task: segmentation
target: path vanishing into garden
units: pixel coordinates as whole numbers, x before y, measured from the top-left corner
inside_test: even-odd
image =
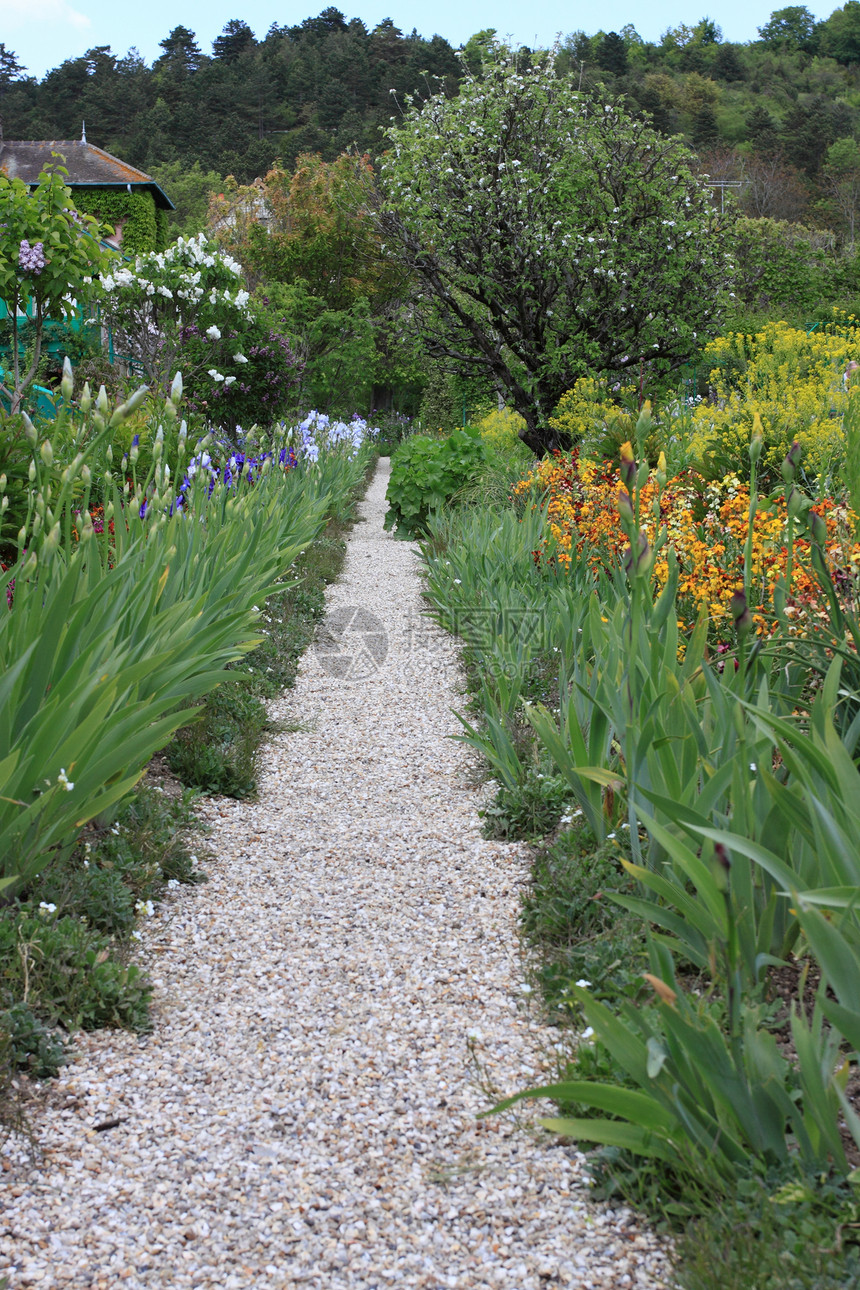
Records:
[[[421,616],[420,562],[414,544],[394,540],[382,530],[389,463],[382,461],[360,510],[342,577],[329,593],[329,634],[305,656],[295,688],[272,706],[280,727],[264,751],[259,802],[210,799],[201,810],[213,831],[204,845],[208,884],[171,892],[144,926],[139,959],[155,979],[154,1030],[145,1037],[111,1031],[77,1037],[78,1058],[51,1087],[39,1129],[45,1155],[33,1161],[11,1158],[0,1182],[0,1269],[9,1268],[9,1286],[168,1290],[441,1288],[649,1287],[668,1285],[668,1262],[658,1241],[629,1213],[589,1201],[576,1149],[530,1130],[541,1110],[528,1104],[523,1128],[504,1118],[475,1121],[489,1103],[479,1079],[508,1094],[544,1075],[539,1052],[552,1039],[524,1011],[515,921],[528,863],[524,847],[483,840],[468,749],[447,737],[459,729],[451,709],[463,706],[455,642]]]

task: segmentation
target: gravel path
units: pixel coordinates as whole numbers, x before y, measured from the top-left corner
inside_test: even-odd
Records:
[[[295,689],[273,706],[284,727],[266,748],[259,803],[212,799],[203,809],[213,828],[207,885],[174,893],[146,924],[139,957],[157,981],[154,1033],[143,1038],[108,1032],[79,1037],[79,1058],[52,1087],[41,1127],[45,1154],[35,1165],[13,1155],[4,1161],[0,1256],[12,1286],[244,1290],[302,1286],[331,1290],[394,1286],[427,1288],[662,1287],[668,1283],[668,1263],[658,1242],[627,1212],[590,1203],[575,1150],[503,1120],[475,1121],[488,1099],[478,1086],[469,1047],[495,1085],[509,1093],[536,1077],[540,1036],[518,1004],[516,913],[527,862],[521,847],[482,840],[466,749],[445,737],[457,730],[458,672],[452,641],[422,618],[416,549],[382,533],[388,463],[382,462],[350,542],[344,576],[330,592],[331,649],[308,652]],[[93,1127],[111,1118],[122,1123],[101,1133]]]

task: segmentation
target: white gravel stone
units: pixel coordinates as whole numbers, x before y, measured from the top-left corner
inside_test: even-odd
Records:
[[[655,1290],[671,1284],[667,1248],[632,1214],[590,1201],[577,1151],[536,1129],[539,1108],[528,1106],[523,1121],[474,1118],[489,1103],[475,1076],[476,1061],[492,1086],[510,1093],[542,1073],[541,1035],[523,1009],[515,918],[528,864],[524,848],[482,839],[467,749],[453,741],[461,683],[454,641],[423,619],[417,548],[382,533],[388,462],[377,471],[350,542],[343,578],[329,592],[329,612],[360,607],[383,623],[388,651],[379,666],[380,634],[367,619],[354,619],[352,660],[367,646],[366,677],[330,675],[333,653],[307,652],[295,689],[272,706],[282,728],[266,748],[258,803],[211,799],[202,810],[212,828],[207,885],[173,891],[144,926],[137,957],[157,982],[152,1035],[101,1032],[76,1038],[77,1059],[50,1088],[39,1124],[44,1153],[34,1162],[14,1143],[3,1164],[0,1267],[14,1286],[144,1290],[278,1290],[282,1287],[358,1290],[392,1286],[440,1290],[636,1287]],[[101,1133],[94,1126],[114,1116],[122,1123]]]

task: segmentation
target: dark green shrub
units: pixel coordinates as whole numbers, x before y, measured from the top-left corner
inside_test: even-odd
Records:
[[[718,1207],[710,1208],[693,1222],[676,1242],[675,1278],[680,1290],[710,1290],[718,1284],[721,1290],[843,1290],[860,1285],[860,1205],[855,1184],[803,1177],[799,1171],[790,1170],[785,1174],[739,1181],[737,1194]]]
[[[149,1027],[148,1004],[151,988],[139,968],[110,960],[110,942],[79,919],[59,915],[45,906],[38,911],[24,905],[8,907],[0,917],[0,973],[13,1000],[26,998],[34,1013],[51,1024],[60,1024],[69,1030],[108,1026],[142,1030]]]
[[[257,757],[261,735],[268,723],[266,709],[260,700],[250,693],[242,679],[223,683],[208,699],[201,719],[179,731],[165,752],[171,769],[184,783],[210,793],[219,793],[240,799],[251,797],[256,791]]]
[[[135,926],[135,893],[118,870],[98,867],[88,863],[88,867],[69,872],[69,866],[54,866],[45,871],[43,880],[39,884],[39,896],[47,903],[57,904],[58,908],[83,917],[92,928],[109,936],[126,938]]]
[[[17,1069],[24,1070],[35,1079],[55,1078],[61,1068],[68,1060],[66,1045],[60,1037],[39,1020],[27,1004],[19,1000],[0,1013],[0,1034],[3,1038],[2,1049],[5,1063]]]
[[[483,809],[485,835],[492,838],[509,839],[531,839],[543,837],[558,825],[570,793],[569,786],[560,776],[535,772],[527,775],[525,781],[513,788],[500,787],[493,804]]]

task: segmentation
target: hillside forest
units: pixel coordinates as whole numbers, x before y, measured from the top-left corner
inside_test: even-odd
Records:
[[[159,178],[175,197],[183,225],[202,218],[206,204],[200,192],[230,174],[241,184],[263,175],[275,162],[290,171],[300,153],[318,153],[329,162],[349,147],[374,156],[380,149],[381,132],[408,93],[425,94],[441,82],[452,95],[465,72],[476,70],[495,32],[477,32],[458,54],[442,35],[403,34],[388,18],[372,30],[331,7],[293,27],[274,24],[259,38],[241,18],[230,21],[206,53],[191,30],[179,24],[161,42],[162,55],[149,67],[134,48],[123,55],[98,45],[47,73],[41,81],[29,75],[13,51],[0,43],[0,116],[6,139],[78,138],[85,119],[91,141]],[[709,18],[666,31],[657,43],[646,42],[628,24],[619,32],[573,33],[562,40],[559,67],[585,90],[624,97],[628,109],[648,116],[662,133],[682,135],[714,178],[746,181],[742,200],[752,215],[807,222],[853,238],[856,194],[860,189],[860,0],[850,0],[821,23],[802,5],[776,10],[759,32],[760,39],[745,45],[724,41],[719,27]]]

